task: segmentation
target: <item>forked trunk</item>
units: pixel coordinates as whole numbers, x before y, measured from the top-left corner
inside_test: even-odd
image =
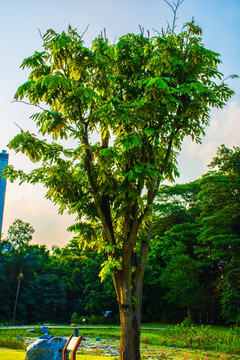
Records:
[[[123,253],[122,270],[116,269],[113,275],[113,280],[119,305],[119,310],[121,330],[119,360],[140,360],[140,328],[141,322],[142,300],[143,280],[144,272],[145,272],[147,256],[149,248],[149,243],[151,228],[149,224],[148,234],[146,241],[142,241],[140,255],[138,259],[135,252],[130,253],[131,258],[127,252]]]

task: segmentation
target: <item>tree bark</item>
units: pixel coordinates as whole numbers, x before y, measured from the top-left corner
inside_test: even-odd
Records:
[[[114,276],[114,282],[119,304],[119,310],[121,330],[119,356],[119,360],[140,360],[140,330],[141,320],[142,298],[143,276],[138,276],[138,272],[132,272],[131,266],[128,271],[124,271],[120,270]]]
[[[141,313],[141,308],[138,303],[137,308],[136,308],[131,305],[119,304],[119,309],[121,330],[120,345],[119,356],[119,360],[140,360],[140,335]]]
[[[151,222],[148,225],[148,232],[145,240],[142,241],[140,253],[140,257],[138,258],[132,247],[130,252],[131,256],[129,256],[129,250],[122,263],[122,270],[117,270],[116,268],[113,279],[119,305],[119,310],[121,330],[119,360],[140,360],[141,357],[140,352],[140,330],[141,320],[142,302],[143,282],[143,278],[145,271],[149,247],[149,243],[151,231]]]

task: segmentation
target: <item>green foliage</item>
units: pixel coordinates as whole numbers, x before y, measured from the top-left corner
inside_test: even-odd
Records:
[[[180,308],[188,309],[198,321],[209,322],[211,318],[214,322],[224,321],[237,324],[239,317],[239,237],[240,233],[239,226],[239,148],[229,149],[223,145],[219,149],[217,155],[210,164],[211,170],[200,179],[190,184],[176,185],[172,187],[162,185],[159,192],[154,210],[153,237],[149,259],[151,267],[147,274],[147,287],[155,287],[149,292],[158,290],[158,294],[167,300],[164,306],[157,303],[156,307],[162,306],[161,310],[163,317],[168,315],[169,310],[168,303],[174,304],[174,310],[170,310],[174,317],[175,321],[185,314],[180,313]],[[178,306],[179,310],[174,314]],[[154,304],[152,306],[154,314]]]
[[[188,327],[193,325],[194,323],[192,319],[193,318],[185,317],[181,324],[182,325]]]
[[[222,306],[222,314],[227,321],[231,323],[237,322],[239,315],[239,298],[238,294],[239,284],[239,264],[240,248],[239,244],[240,238],[240,176],[239,168],[240,158],[240,150],[237,146],[232,150],[222,145],[218,150],[217,155],[209,166],[213,170],[203,177],[202,189],[199,195],[202,205],[202,209],[200,221],[199,247],[197,250],[200,256],[205,259],[210,259],[211,265],[215,270],[217,279],[215,282],[215,290],[220,291],[220,299]]]
[[[25,346],[23,342],[20,339],[19,341],[10,337],[9,338],[5,338],[7,339],[0,338],[0,346],[1,348],[18,349],[24,349],[25,351]]]
[[[59,211],[67,210],[71,213],[76,213],[80,220],[84,215],[85,222],[70,228],[79,233],[80,239],[87,238],[90,243],[92,229],[99,239],[92,242],[100,249],[108,245],[114,245],[114,250],[108,251],[118,260],[115,251],[123,246],[122,235],[127,236],[133,225],[133,221],[128,215],[135,203],[140,228],[149,210],[160,182],[165,178],[171,180],[177,175],[176,157],[185,136],[190,136],[198,142],[204,133],[204,126],[209,124],[209,112],[211,107],[221,108],[233,93],[224,82],[216,82],[223,77],[217,68],[220,61],[219,54],[205,48],[201,41],[199,28],[193,23],[187,23],[181,33],[166,32],[159,36],[148,38],[141,35],[129,34],[122,36],[114,46],[100,36],[93,41],[91,49],[85,47],[82,38],[69,26],[68,31],[59,34],[50,29],[44,35],[43,51],[38,52],[23,61],[22,67],[31,69],[28,81],[19,87],[15,95],[16,100],[28,99],[32,104],[39,106],[45,103],[46,107],[31,117],[43,136],[51,135],[53,140],[73,138],[76,145],[74,149],[66,149],[60,144],[39,139],[33,134],[23,131],[10,142],[9,147],[30,157],[32,161],[41,163],[40,167],[28,174],[15,170],[10,166],[4,175],[12,181],[18,178],[33,183],[42,182],[47,189],[47,197],[60,206]],[[142,199],[142,191],[145,187],[149,193],[147,202]],[[99,139],[94,142],[89,138],[98,131]]]
[[[15,219],[11,226],[8,229],[6,241],[10,242],[16,249],[16,246],[19,250],[25,245],[29,243],[32,239],[32,235],[35,231],[32,226],[28,223],[26,223],[19,219]]]
[[[79,317],[77,313],[75,312],[74,312],[71,317],[71,321],[70,319],[71,323],[76,324],[80,323],[79,322]]]

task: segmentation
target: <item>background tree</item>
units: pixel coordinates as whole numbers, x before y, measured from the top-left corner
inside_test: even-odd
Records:
[[[218,298],[222,305],[222,312],[219,308],[219,317],[221,314],[230,322],[236,322],[240,320],[239,305],[240,305],[238,292],[239,288],[239,271],[240,241],[240,148],[229,149],[222,145],[218,150],[217,155],[209,166],[211,170],[203,177],[201,189],[199,195],[201,202],[201,212],[199,220],[200,228],[198,239],[199,246],[197,250],[200,258],[204,259],[205,264],[211,269],[211,276],[208,276],[212,289],[212,293],[218,294]]]
[[[148,298],[148,308],[153,312],[149,314],[153,320],[162,320],[174,322],[181,322],[187,314],[192,314],[195,321],[199,319],[197,310],[201,309],[203,291],[200,276],[202,271],[201,264],[194,250],[197,243],[197,237],[199,233],[197,222],[200,212],[200,206],[198,195],[201,188],[201,181],[197,180],[187,184],[177,184],[173,186],[161,185],[153,209],[152,238],[150,245],[150,252],[148,258],[149,265],[147,270],[146,285],[149,293]],[[151,294],[155,294],[154,298]]]
[[[13,315],[13,324],[15,321],[15,319],[19,296],[20,287],[25,275],[29,279],[31,278],[34,265],[36,268],[37,264],[36,257],[34,251],[29,251],[29,243],[32,239],[32,235],[35,231],[31,225],[17,218],[8,229],[7,237],[5,243],[5,247],[9,251],[11,255],[9,259],[10,266],[11,270],[11,279],[14,283],[17,278],[17,288],[14,306]]]
[[[149,257],[150,267],[147,272],[147,288],[150,294],[155,294],[158,289],[159,293],[154,299],[160,298],[159,294],[167,300],[162,308],[157,299],[154,305],[151,296],[147,297],[149,307],[153,309],[153,315],[157,316],[159,308],[162,316],[172,321],[182,321],[183,315],[177,308],[186,300],[190,301],[194,321],[210,323],[222,323],[226,321],[230,323],[239,323],[239,298],[238,294],[239,286],[239,214],[239,148],[229,149],[222,145],[219,149],[217,155],[210,165],[211,170],[200,179],[188,184],[180,184],[172,186],[161,186],[156,201],[154,208],[152,231],[155,241],[152,241]],[[170,303],[174,305],[171,312],[172,319],[168,316]]]
[[[24,246],[29,244],[29,243],[32,239],[32,235],[35,231],[33,227],[30,224],[19,219],[15,219],[11,226],[9,228],[7,234],[6,241],[10,242],[13,247],[18,251],[21,252],[21,251]]]
[[[43,37],[43,50],[24,60],[21,68],[31,68],[29,80],[18,89],[14,99],[20,101],[25,98],[42,111],[32,116],[43,139],[23,130],[8,144],[11,148],[26,154],[34,162],[40,162],[40,167],[27,174],[9,167],[5,174],[12,181],[16,179],[33,183],[42,182],[47,189],[47,198],[60,206],[60,212],[66,210],[76,214],[78,222],[72,227],[81,242],[88,241],[88,245],[108,255],[101,272],[102,278],[107,274],[112,274],[118,302],[121,326],[120,359],[140,359],[140,329],[143,279],[149,246],[152,205],[161,182],[165,179],[172,180],[177,173],[176,157],[184,138],[190,136],[199,143],[205,127],[209,122],[210,107],[222,108],[233,93],[224,82],[217,67],[220,62],[219,54],[205,48],[201,41],[201,30],[192,22],[186,25],[181,33],[175,34],[172,29],[155,37],[131,34],[124,35],[113,45],[101,35],[94,40],[91,49],[85,47],[82,38],[71,28],[59,34],[50,29]],[[75,148],[64,148],[64,141],[57,143],[58,138],[66,140],[70,137],[75,140]],[[50,143],[48,135],[53,137],[54,142]],[[145,200],[142,192],[148,193]]]

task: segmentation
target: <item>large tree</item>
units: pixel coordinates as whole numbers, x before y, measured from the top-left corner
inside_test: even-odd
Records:
[[[49,29],[43,37],[43,51],[37,52],[23,61],[22,67],[31,69],[28,81],[18,88],[15,98],[18,102],[27,100],[41,110],[30,118],[36,123],[40,137],[23,130],[10,142],[9,147],[17,152],[25,153],[33,162],[39,162],[40,166],[28,174],[9,167],[5,175],[12,181],[18,179],[32,183],[41,182],[47,189],[47,198],[60,206],[60,212],[66,211],[76,214],[78,221],[71,229],[75,231],[80,242],[88,241],[88,246],[106,252],[107,258],[101,272],[103,278],[108,272],[112,274],[119,305],[121,328],[120,359],[140,360],[140,329],[143,279],[149,247],[152,205],[160,184],[165,179],[172,180],[177,173],[176,157],[184,138],[188,136],[199,142],[209,121],[209,112],[212,107],[222,108],[233,93],[225,83],[218,69],[220,61],[219,54],[205,48],[201,40],[201,29],[192,22],[187,23],[179,35],[170,30],[152,37],[143,33],[123,35],[115,44],[110,44],[107,38],[101,35],[94,40],[91,48],[85,47],[81,36],[70,26],[67,32],[58,33]],[[68,138],[74,139],[69,148]],[[50,135],[54,141],[50,143]]]

